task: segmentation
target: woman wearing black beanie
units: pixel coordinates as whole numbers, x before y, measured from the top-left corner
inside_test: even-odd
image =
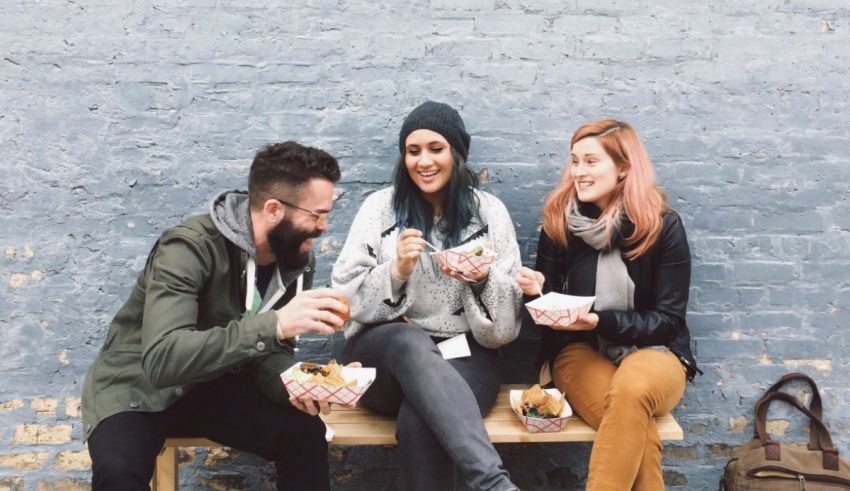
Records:
[[[428,101],[416,108],[406,117],[399,134],[399,159],[395,168],[393,186],[370,194],[358,212],[333,271],[333,286],[350,299],[352,316],[344,331],[348,341],[342,358],[377,367],[377,378],[360,403],[380,413],[397,414],[397,435],[400,451],[400,490],[455,490],[457,469],[471,490],[516,490],[489,439],[481,418],[494,404],[500,385],[499,347],[513,340],[518,334],[522,294],[512,279],[522,265],[512,222],[504,205],[495,196],[477,189],[478,178],[466,165],[471,139],[458,112],[446,104]],[[465,274],[437,264],[428,253],[426,241],[445,249],[477,241],[489,243],[496,255],[492,265]],[[469,345],[470,356],[445,360],[436,344],[457,335]]]

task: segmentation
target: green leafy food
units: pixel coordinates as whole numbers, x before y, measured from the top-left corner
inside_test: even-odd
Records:
[[[557,417],[557,416],[544,415],[538,412],[536,407],[532,407],[528,408],[525,408],[523,412],[525,416],[532,418],[538,418],[551,419]]]

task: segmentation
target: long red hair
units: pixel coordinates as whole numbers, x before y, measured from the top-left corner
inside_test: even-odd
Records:
[[[612,197],[599,218],[605,221],[608,230],[617,225],[617,217],[622,209],[634,224],[634,233],[625,239],[625,245],[631,247],[625,256],[630,259],[640,257],[658,240],[662,227],[663,213],[668,208],[666,194],[656,183],[654,170],[649,156],[635,129],[626,123],[610,119],[603,119],[579,127],[572,136],[571,147],[581,139],[595,137],[620,171],[626,173],[626,177],[618,182]],[[577,209],[579,201],[568,163],[558,185],[548,196],[543,207],[543,229],[555,244],[563,248],[567,248],[567,236],[569,211]]]

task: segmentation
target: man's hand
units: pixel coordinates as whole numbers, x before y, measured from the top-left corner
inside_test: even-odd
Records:
[[[324,399],[314,399],[308,394],[306,394],[298,399],[291,397],[289,400],[293,407],[312,416],[316,416],[320,413],[326,415],[332,412],[331,404]],[[362,366],[360,362],[353,362],[344,366],[358,369]],[[354,408],[357,403],[354,403],[343,406],[349,408]]]
[[[289,400],[293,407],[312,416],[317,416],[319,413],[324,414],[330,414],[331,410],[330,404],[325,400],[313,399],[306,395],[299,399],[291,397]]]
[[[346,311],[346,306],[336,298],[336,293],[328,288],[306,290],[292,298],[293,299],[276,312],[278,320],[277,331],[277,337],[281,339],[293,337],[308,332],[314,332],[330,335],[343,326],[344,322],[335,312]]]

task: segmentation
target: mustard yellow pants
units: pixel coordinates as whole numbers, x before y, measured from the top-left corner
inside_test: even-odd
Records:
[[[618,367],[585,342],[566,346],[556,358],[552,372],[556,387],[564,393],[574,412],[597,431],[591,454],[586,489],[590,491],[649,491],[664,490],[661,462],[661,441],[658,435],[654,416],[670,413],[683,395],[686,383],[686,374],[677,357],[671,352],[645,348],[637,350],[624,358]]]

